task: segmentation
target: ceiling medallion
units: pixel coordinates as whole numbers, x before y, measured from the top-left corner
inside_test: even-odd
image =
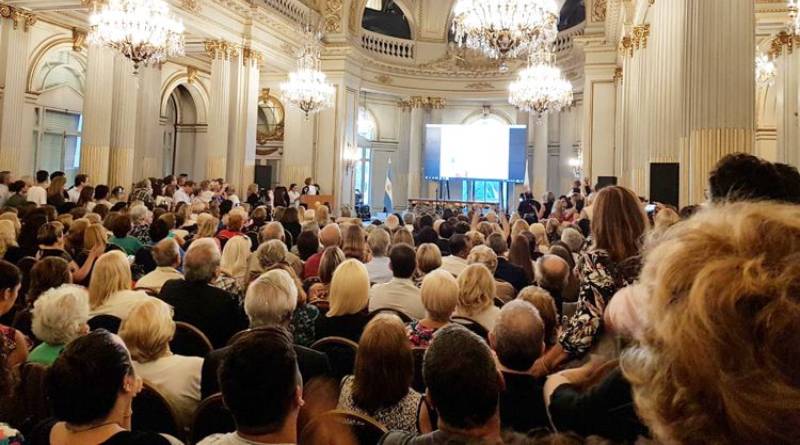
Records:
[[[523,111],[536,113],[539,122],[544,114],[558,112],[571,106],[573,99],[573,93],[572,84],[563,75],[560,69],[555,63],[555,55],[551,52],[544,50],[539,50],[530,57],[528,67],[520,71],[518,79],[510,84],[509,91],[509,102]]]
[[[304,112],[307,117],[332,106],[335,93],[335,87],[328,83],[325,74],[320,70],[321,34],[312,30],[308,25],[305,30],[304,45],[302,52],[298,60],[298,69],[290,73],[288,81],[280,85],[282,96],[289,104],[298,108]]]
[[[515,58],[526,52],[530,53],[548,45],[556,39],[558,32],[557,26],[559,14],[559,10],[554,0],[458,0],[454,8],[454,15],[452,28],[456,42],[461,46],[479,50],[494,59],[504,59]]]
[[[108,0],[106,4],[100,7],[96,6],[89,19],[90,29],[88,40],[91,44],[108,46],[118,51],[133,62],[135,74],[141,65],[148,65],[165,61],[170,56],[180,55],[184,54],[184,27],[181,21],[172,16],[168,5],[162,0]]]

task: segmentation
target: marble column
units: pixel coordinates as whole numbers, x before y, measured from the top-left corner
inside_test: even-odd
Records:
[[[205,178],[224,178],[227,172],[227,158],[229,139],[230,89],[231,56],[238,56],[238,50],[227,42],[220,40],[205,41],[205,47],[208,54],[212,59],[211,66],[211,94],[209,107],[208,128],[208,156],[206,164]]]
[[[134,157],[137,123],[137,94],[139,90],[137,79],[133,74],[133,65],[128,59],[121,55],[117,55],[114,63],[113,94],[113,102],[111,116],[110,163],[108,182],[109,187],[122,186],[130,190],[135,179],[133,175],[134,167]]]
[[[773,52],[776,57],[777,73],[775,84],[778,105],[776,130],[777,134],[777,147],[776,160],[780,162],[789,163],[796,166],[800,165],[800,121],[798,117],[800,113],[800,51],[793,49],[794,37],[782,32],[773,41]]]
[[[560,113],[560,133],[559,137],[560,143],[559,174],[559,189],[552,191],[558,194],[563,194],[568,192],[571,188],[572,182],[576,179],[574,167],[570,165],[572,160],[577,159],[578,155],[576,151],[578,124],[577,118],[578,110],[574,107]]]
[[[227,156],[227,174],[226,178],[229,184],[235,187],[240,194],[254,181],[255,167],[257,121],[259,94],[259,81],[260,77],[259,64],[263,58],[261,54],[245,46],[238,58],[234,58],[236,67],[232,62],[232,90],[235,94],[231,99],[231,113],[229,139],[230,143]]]
[[[86,85],[84,97],[82,139],[80,161],[80,173],[89,175],[91,184],[108,184],[109,156],[111,134],[114,73],[114,54],[110,48],[100,45],[89,45],[87,62]]]
[[[412,104],[410,111],[410,136],[408,180],[408,199],[421,198],[421,188],[423,165],[422,155],[424,144],[424,123],[426,111],[421,105]]]
[[[4,5],[0,5],[0,15],[3,19],[0,26],[0,83],[3,87],[2,116],[0,120],[0,170],[9,170],[16,178],[33,173],[32,156],[24,155],[30,151],[29,147],[25,147],[24,118],[23,111],[25,104],[27,65],[30,36],[29,29],[35,24],[37,19],[35,15]]]
[[[532,192],[536,200],[540,199],[544,194],[548,192],[548,180],[549,136],[549,115],[545,115],[539,120],[535,114],[529,115],[529,131],[532,131],[534,136],[534,148],[533,161],[531,169],[533,179],[532,186]]]
[[[161,165],[163,156],[161,140],[160,123],[161,70],[159,66],[139,67],[139,77],[136,81],[138,85],[134,169],[133,181],[136,182],[146,177],[162,177]]]

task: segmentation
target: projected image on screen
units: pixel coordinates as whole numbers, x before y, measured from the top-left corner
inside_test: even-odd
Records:
[[[426,129],[425,177],[433,180],[462,178],[519,182],[524,181],[527,130],[525,126],[509,126],[494,120],[483,120],[469,125],[428,125]]]

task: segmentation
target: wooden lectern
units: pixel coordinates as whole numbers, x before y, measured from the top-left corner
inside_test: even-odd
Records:
[[[335,210],[331,207],[335,201],[333,195],[302,195],[300,198],[300,202],[306,205],[308,209],[316,209],[320,205],[327,205],[332,213]]]

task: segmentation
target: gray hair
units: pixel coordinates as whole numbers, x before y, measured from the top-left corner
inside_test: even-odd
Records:
[[[221,255],[218,247],[214,239],[208,238],[202,238],[192,242],[184,258],[184,272],[186,281],[192,281],[208,283],[215,278],[220,265]]]
[[[569,248],[572,253],[579,253],[582,249],[585,242],[585,238],[579,231],[575,229],[570,227],[563,230],[561,236],[561,241]]]
[[[292,319],[292,315],[297,305],[298,290],[294,280],[289,273],[283,270],[277,269],[264,273],[250,284],[247,290],[244,302],[244,309],[250,321],[250,327],[254,328],[278,325],[282,326],[287,324]]]
[[[143,204],[135,204],[129,209],[128,213],[130,217],[133,224],[136,225],[142,223],[145,219],[148,213],[147,207]]]
[[[261,267],[265,269],[274,265],[285,262],[288,251],[287,247],[282,241],[273,239],[261,244],[256,251],[255,254]]]
[[[544,344],[544,326],[538,311],[531,303],[523,300],[514,300],[503,306],[492,330],[490,340],[501,364],[510,369],[522,372],[528,371],[543,352]]]
[[[159,242],[153,247],[151,252],[154,260],[159,267],[165,267],[174,266],[177,262],[180,256],[179,247],[176,241],[170,238],[165,238]]]
[[[312,219],[311,221],[307,221],[302,224],[302,232],[310,232],[314,233],[319,238],[320,228],[316,221]]]
[[[259,241],[263,243],[270,240],[285,240],[285,234],[284,229],[281,223],[273,221],[267,224],[260,230],[259,237]]]
[[[390,237],[387,231],[381,228],[375,228],[369,235],[367,241],[373,256],[379,257],[386,256],[389,246],[391,242]]]
[[[555,255],[549,254],[543,256],[536,261],[535,266],[535,271],[536,279],[539,285],[546,290],[551,291],[555,290],[560,292],[564,290],[568,284],[570,275],[569,264],[562,258]]]
[[[68,284],[51,289],[39,296],[34,304],[32,312],[32,331],[37,338],[50,345],[64,345],[88,331],[87,323],[90,310],[88,293],[84,287]]]
[[[410,212],[406,212],[403,216],[403,223],[406,225],[413,225],[415,221],[416,217],[414,213]]]
[[[485,245],[480,245],[472,248],[467,259],[468,264],[481,264],[487,267],[493,275],[496,271],[498,263],[497,254],[492,249]]]

